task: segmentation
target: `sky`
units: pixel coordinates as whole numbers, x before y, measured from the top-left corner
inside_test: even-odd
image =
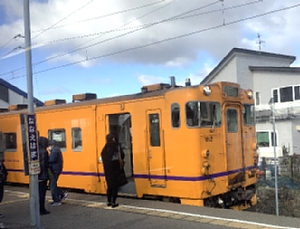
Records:
[[[29,0],[30,14],[31,47],[33,76],[32,80],[34,97],[42,101],[57,99],[64,99],[68,102],[72,102],[72,95],[86,93],[96,93],[98,98],[129,94],[139,93],[142,86],[159,83],[170,83],[170,76],[175,76],[177,85],[184,85],[185,79],[190,77],[192,85],[197,85],[234,48],[241,48],[295,56],[296,60],[291,66],[300,66],[300,4],[298,0],[162,0],[111,0],[107,1],[99,0]],[[27,92],[27,86],[24,29],[23,0],[0,0],[0,77],[15,86]]]

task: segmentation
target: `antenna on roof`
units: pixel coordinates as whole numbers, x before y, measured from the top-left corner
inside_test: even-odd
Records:
[[[261,51],[261,44],[266,42],[260,39],[261,37],[261,36],[258,32],[257,34],[258,40],[257,44],[259,45],[259,51]]]

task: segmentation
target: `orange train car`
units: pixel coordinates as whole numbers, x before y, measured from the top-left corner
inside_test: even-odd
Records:
[[[218,82],[207,85],[186,86],[182,87],[172,84],[159,84],[142,87],[141,93],[107,98],[97,99],[95,94],[85,94],[73,96],[73,103],[67,103],[63,100],[54,100],[45,102],[45,106],[35,108],[38,134],[56,140],[62,150],[64,159],[64,168],[58,183],[61,187],[84,190],[85,192],[102,194],[106,194],[106,185],[100,153],[105,143],[105,135],[112,132],[117,138],[125,154],[125,170],[129,183],[121,188],[121,193],[141,198],[148,195],[184,204],[213,207],[230,208],[242,210],[256,204],[256,170],[257,162],[253,94],[251,90],[243,90],[238,84],[227,82]],[[28,111],[23,109],[0,113],[0,124],[3,135],[5,149],[4,154],[6,166],[9,172],[8,182],[15,183],[28,183],[29,179],[24,172],[26,162],[23,155],[26,144],[24,136],[24,115]]]

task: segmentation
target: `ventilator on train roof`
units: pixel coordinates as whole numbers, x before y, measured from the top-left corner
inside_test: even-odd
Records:
[[[53,100],[48,100],[44,102],[44,105],[47,106],[55,105],[64,104],[66,103],[66,100],[64,99],[57,99]]]
[[[73,96],[72,102],[84,101],[89,100],[97,99],[97,95],[94,93],[86,93],[82,94],[78,94],[74,95]]]

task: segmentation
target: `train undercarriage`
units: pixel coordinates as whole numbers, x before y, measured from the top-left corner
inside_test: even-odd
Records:
[[[256,193],[256,187],[255,185],[251,185],[246,188],[246,189],[242,187],[234,188],[233,188],[228,192],[224,194],[204,199],[204,206],[208,207],[219,208],[234,208],[238,206],[242,207],[241,208],[249,206],[250,207],[255,204],[253,201],[253,197],[255,197]]]

